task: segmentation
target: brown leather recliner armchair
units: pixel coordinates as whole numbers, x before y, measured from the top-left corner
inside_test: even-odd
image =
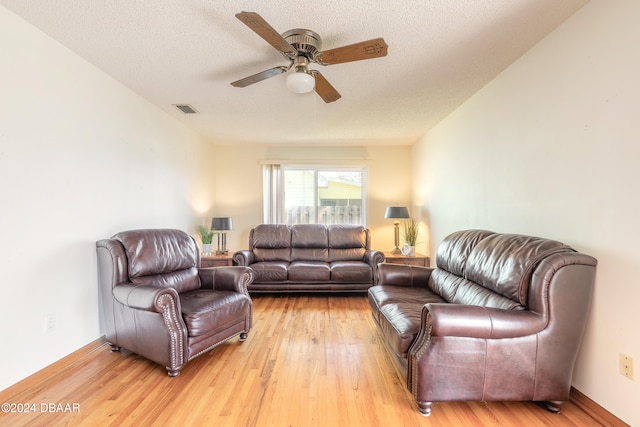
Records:
[[[97,241],[97,247],[101,326],[114,351],[125,348],[166,367],[169,376],[176,377],[185,363],[229,339],[238,335],[241,342],[246,339],[252,320],[252,302],[246,287],[253,279],[252,269],[245,267],[226,267],[200,268],[199,249],[194,238],[179,230],[163,229],[121,231],[110,239]]]

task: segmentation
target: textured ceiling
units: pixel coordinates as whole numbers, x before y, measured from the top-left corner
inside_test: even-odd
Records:
[[[334,0],[329,1],[279,0],[216,1],[210,0],[0,0],[8,8],[211,141],[220,144],[260,143],[350,145],[411,144],[528,50],[584,4],[587,0]],[[328,105],[313,93],[301,95],[290,93],[285,86],[285,74],[242,88],[231,87],[230,82],[279,65],[289,65],[284,57],[234,16],[239,11],[257,12],[280,33],[293,28],[307,28],[320,33],[324,50],[382,36],[389,46],[387,57],[327,66],[313,64],[343,97]],[[172,104],[191,104],[200,114],[185,115]]]

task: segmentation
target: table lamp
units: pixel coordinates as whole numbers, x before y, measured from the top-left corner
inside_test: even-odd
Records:
[[[394,224],[394,242],[395,248],[390,252],[393,254],[401,254],[401,251],[399,247],[400,240],[399,231],[399,223],[398,219],[406,219],[410,217],[407,207],[394,206],[386,207],[386,210],[384,218],[391,219],[395,219]]]
[[[211,228],[218,236],[217,247],[216,254],[227,254],[228,252],[226,245],[226,231],[233,229],[232,217],[213,217],[212,220]]]

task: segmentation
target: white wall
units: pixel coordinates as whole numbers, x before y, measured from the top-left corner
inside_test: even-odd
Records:
[[[454,230],[478,227],[496,231],[530,234],[561,240],[599,259],[596,286],[589,324],[574,375],[574,387],[628,423],[640,426],[640,368],[640,311],[637,307],[640,295],[638,270],[640,266],[640,193],[636,187],[640,179],[640,58],[638,44],[640,37],[640,3],[636,0],[592,1],[447,118],[414,147],[414,203],[422,207],[422,215],[430,221],[431,253],[443,237]],[[618,356],[621,351],[635,357],[636,379],[632,381],[618,374]]]
[[[210,216],[214,199],[213,176],[206,162],[214,153],[196,135],[170,117],[4,8],[0,6],[0,199],[2,204],[0,226],[0,296],[3,351],[0,356],[0,390],[12,384],[100,337],[103,333],[99,330],[95,241],[125,229],[148,227],[176,227],[193,233],[196,224]],[[56,331],[44,334],[44,319],[50,313],[56,316]]]

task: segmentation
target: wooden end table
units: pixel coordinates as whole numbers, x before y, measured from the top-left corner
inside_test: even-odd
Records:
[[[385,262],[388,263],[400,264],[417,266],[430,267],[430,258],[424,255],[420,254],[416,254],[413,256],[405,256],[401,254],[393,254],[390,252],[384,252],[385,258]]]
[[[234,253],[230,252],[226,254],[213,254],[206,256],[201,256],[201,267],[205,268],[208,267],[231,266],[233,265],[232,257]]]

